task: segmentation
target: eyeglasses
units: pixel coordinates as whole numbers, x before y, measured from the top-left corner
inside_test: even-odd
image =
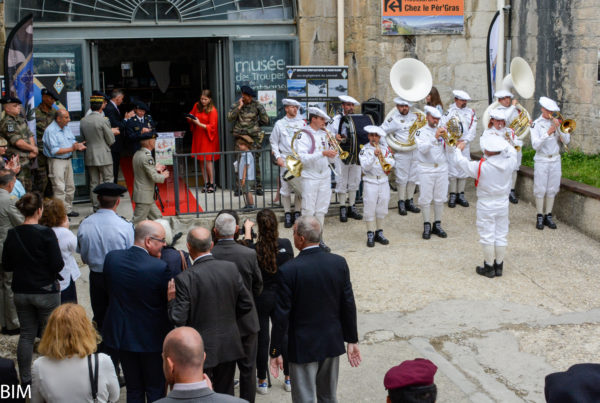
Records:
[[[164,244],[168,243],[166,241],[166,239],[162,238],[164,239],[157,238],[152,236],[149,236],[149,238],[162,243]]]

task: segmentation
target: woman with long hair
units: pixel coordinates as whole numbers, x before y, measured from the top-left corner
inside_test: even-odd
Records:
[[[25,218],[24,223],[9,230],[4,245],[2,256],[3,271],[13,272],[12,288],[14,295],[14,301],[21,328],[17,349],[17,359],[21,381],[23,385],[31,384],[31,366],[34,341],[39,332],[43,330],[51,313],[60,303],[60,286],[59,282],[62,278],[59,274],[64,265],[57,237],[51,228],[38,224],[43,212],[43,198],[41,194],[36,192],[26,194],[16,202],[16,207]]]
[[[57,237],[63,260],[64,266],[59,275],[64,279],[60,280],[61,303],[72,302],[77,303],[77,295],[75,282],[81,275],[81,273],[74,256],[77,245],[77,238],[69,228],[69,221],[64,203],[60,199],[54,198],[44,200],[44,208],[39,224],[52,228]]]
[[[440,95],[436,87],[432,87],[429,94],[427,95],[426,100],[426,104],[428,105],[437,108],[443,115],[443,103],[442,103]]]
[[[256,243],[248,242],[248,246],[255,249],[257,253],[257,257],[263,280],[263,292],[255,300],[260,326],[258,337],[257,362],[257,371],[258,383],[257,392],[261,394],[269,393],[267,381],[269,337],[269,319],[274,315],[277,297],[279,268],[286,262],[294,257],[292,245],[289,239],[279,238],[278,229],[278,221],[272,210],[264,209],[257,213],[258,238]],[[285,378],[284,385],[285,391],[291,391],[291,383],[287,358],[287,351],[285,348],[283,352]],[[287,347],[287,339],[283,344]]]
[[[213,102],[211,91],[205,88],[201,93],[200,99],[194,106],[190,112],[196,119],[188,118],[193,136],[191,153],[219,153],[218,113]],[[214,193],[216,186],[214,172],[214,161],[221,157],[217,154],[213,155],[200,155],[196,156],[200,164],[205,185],[203,191],[210,193]]]
[[[119,398],[120,390],[118,381],[112,361],[108,355],[101,353],[95,355],[99,337],[82,306],[68,302],[55,309],[50,316],[45,330],[42,336],[38,349],[41,356],[34,362],[32,372],[33,377],[31,399],[32,403],[45,402],[49,403],[58,402],[116,402]],[[92,393],[92,381],[96,392],[96,397]],[[90,370],[93,374],[93,381],[90,380]]]

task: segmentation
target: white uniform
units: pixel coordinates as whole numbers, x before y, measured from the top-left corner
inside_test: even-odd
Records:
[[[370,143],[364,145],[359,155],[360,162],[363,174],[363,192],[364,214],[364,221],[382,220],[387,215],[390,196],[390,190],[388,182],[388,177],[382,167],[378,157],[374,155],[375,149]],[[380,146],[380,149],[384,156],[385,161],[394,167],[395,162],[393,156],[387,149]],[[378,225],[378,229],[382,228]]]
[[[291,141],[294,133],[306,126],[305,121],[298,116],[295,118],[290,118],[286,115],[275,123],[269,140],[271,145],[271,149],[274,155],[275,159],[279,158],[286,159],[286,157],[292,154],[291,147]],[[287,182],[283,180],[283,173],[288,169],[285,167],[280,167],[281,185],[280,194],[283,196],[290,196],[292,192],[292,188]]]
[[[498,130],[493,127],[485,130],[480,137],[480,142],[486,136],[491,136],[491,135],[500,137],[506,141],[508,145],[511,145],[511,141],[510,143],[507,138],[508,135],[512,139],[512,145],[522,147],[524,143],[520,140],[519,140],[512,129],[506,127]],[[519,155],[521,154],[520,150],[517,154],[517,166],[516,170],[518,170],[520,163]]]
[[[512,105],[508,107],[501,105],[495,109],[501,111],[505,114],[506,118],[505,122],[507,127],[515,120],[519,118],[519,112],[516,106]],[[517,160],[518,162],[516,170],[518,170],[521,164],[522,160],[522,150],[517,151]],[[522,141],[518,140],[521,144],[514,144],[522,147]],[[513,138],[517,138],[514,135]]]
[[[303,165],[301,176],[302,180],[302,215],[316,216],[321,222],[328,210],[331,197],[331,182],[330,177],[331,173],[329,163],[333,161],[323,155],[322,152],[329,149],[326,135],[323,130],[315,131],[311,126],[307,125],[297,137],[295,147],[298,154]]]
[[[409,182],[417,182],[418,175],[417,152],[416,148],[410,151],[400,152],[394,153],[396,183],[401,186],[405,186]],[[397,114],[386,120],[380,127],[388,134],[393,133],[395,139],[403,143],[407,143],[410,128],[417,118],[417,116],[414,112],[410,112],[406,115]],[[408,198],[412,198],[412,195],[408,195]]]
[[[435,135],[437,128],[432,128],[428,124],[416,132],[415,137],[418,151],[417,155],[419,167],[418,171],[419,175],[420,188],[419,205],[428,209],[432,201],[436,204],[441,204],[445,202],[447,198],[448,184],[448,165],[446,151],[446,146],[442,138],[436,139]]]
[[[476,136],[477,118],[474,110],[467,106],[461,109],[456,106],[454,102],[443,116],[439,122],[439,126],[447,127],[447,123],[453,116],[457,116],[462,124],[463,134],[460,140],[464,141],[466,145],[462,153],[470,161],[470,143],[474,140]],[[453,164],[449,164],[449,178],[466,178],[467,176],[463,171]]]
[[[336,180],[336,186],[335,191],[339,194],[344,194],[352,192],[356,192],[359,188],[361,179],[361,169],[359,164],[347,164],[343,163],[338,155],[335,159],[334,164],[337,175]],[[342,114],[338,114],[333,117],[332,122],[328,124],[327,129],[329,131],[333,134],[339,134],[343,137],[348,137],[345,128],[340,134],[339,128],[342,117]],[[346,204],[346,200],[340,200],[341,204]]]
[[[477,216],[476,223],[480,238],[480,243],[484,245],[501,246],[507,246],[507,236],[509,228],[509,206],[508,195],[510,191],[512,173],[517,165],[516,150],[512,147],[507,147],[505,151],[497,155],[486,157],[479,161],[470,161],[456,148],[450,156],[451,160],[470,177],[477,179]]]
[[[545,119],[541,116],[535,120],[531,129],[531,136],[532,146],[536,152],[534,159],[534,195],[537,200],[545,197],[554,198],[558,192],[560,187],[561,173],[561,161],[559,139],[564,144],[570,143],[570,135],[561,131],[558,127],[555,132],[551,135],[546,134],[553,124],[551,119]]]

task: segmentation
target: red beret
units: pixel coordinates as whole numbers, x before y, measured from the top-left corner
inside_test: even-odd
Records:
[[[396,389],[411,386],[422,386],[434,384],[434,376],[438,368],[430,361],[426,359],[418,358],[417,359],[404,361],[399,365],[391,368],[386,374],[384,378],[384,385],[386,389]]]

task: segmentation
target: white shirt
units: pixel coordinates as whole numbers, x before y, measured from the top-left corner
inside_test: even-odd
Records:
[[[323,151],[329,150],[329,146],[325,132],[320,129],[316,131],[308,124],[303,130],[303,132],[297,136],[296,145],[295,147],[303,166],[301,177],[311,179],[324,179],[330,177],[330,172],[329,163],[334,161],[322,155]]]
[[[570,135],[567,133],[563,133],[558,127],[552,135],[548,135],[548,131],[553,124],[551,119],[545,119],[541,116],[535,120],[531,129],[531,138],[532,146],[536,152],[534,157],[534,161],[539,162],[548,162],[560,160],[560,152],[559,137],[565,145],[570,142]]]
[[[426,124],[425,126],[416,132],[415,137],[418,152],[417,156],[420,166],[419,168],[421,172],[429,173],[447,171],[447,162],[446,147],[444,141],[440,136],[439,140],[434,137],[438,127],[433,128]]]
[[[54,227],[52,228],[56,235],[64,262],[64,266],[60,273],[63,278],[60,282],[60,290],[63,291],[69,286],[71,278],[75,281],[81,276],[80,270],[73,255],[75,253],[77,245],[77,238],[68,228],[60,227]]]
[[[462,124],[463,130],[463,136],[459,139],[464,141],[468,144],[474,140],[476,135],[477,118],[473,109],[466,106],[462,109],[457,107],[454,102],[449,108],[447,112],[440,118],[439,126],[447,127],[447,123],[453,116],[457,116]]]
[[[486,136],[497,136],[503,138],[509,145],[522,147],[523,143],[522,141],[518,139],[513,130],[505,127],[499,130],[495,129],[493,126],[490,128],[485,130],[482,134],[480,138],[480,142]],[[511,141],[508,140],[508,137],[510,137]],[[512,145],[511,143],[512,140]]]
[[[274,154],[275,159],[280,158],[285,158],[292,154],[291,147],[291,141],[295,132],[303,128],[307,123],[297,115],[295,118],[289,118],[287,115],[276,122],[269,139],[271,145],[271,149]]]
[[[409,130],[412,125],[417,119],[417,115],[413,112],[409,112],[405,115],[398,113],[388,119],[380,126],[386,133],[386,134],[393,133],[396,140],[404,143],[408,142]]]
[[[501,105],[496,108],[496,110],[502,111],[505,115],[506,119],[506,126],[510,126],[510,125],[513,121],[519,117],[519,112],[515,106],[513,105],[506,107],[502,105]]]
[[[247,166],[246,173],[246,181],[255,180],[255,171],[254,158],[250,150],[242,153],[240,157],[239,168],[238,175],[239,173],[239,180],[243,179],[244,169]]]
[[[359,157],[360,161],[360,165],[364,175],[363,180],[364,182],[377,183],[381,183],[388,182],[388,178],[381,165],[379,157],[375,156],[375,150],[376,148],[369,143],[367,143],[360,152]],[[386,162],[393,167],[395,163],[393,156],[390,151],[380,145],[379,147]]]

